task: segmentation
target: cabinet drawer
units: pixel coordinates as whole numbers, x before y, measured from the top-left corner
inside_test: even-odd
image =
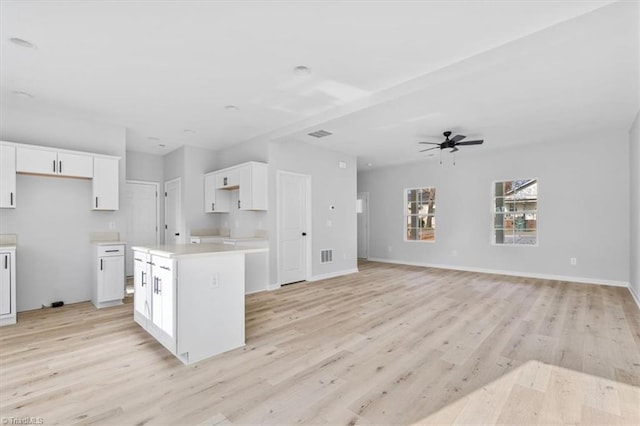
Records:
[[[152,258],[152,266],[155,268],[160,268],[168,271],[172,271],[174,268],[174,262],[172,259],[160,256],[153,255]]]
[[[99,246],[98,249],[98,257],[119,256],[124,256],[125,251],[124,249],[124,245],[108,245],[106,246]]]

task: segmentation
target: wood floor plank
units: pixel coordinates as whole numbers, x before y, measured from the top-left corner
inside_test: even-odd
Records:
[[[90,302],[19,313],[17,324],[0,328],[0,417],[42,417],[45,424],[181,425],[244,424],[523,424],[640,424],[640,312],[627,289],[411,266],[359,262],[360,273],[315,282],[296,284],[246,296],[246,346],[185,367],[133,321],[131,298],[122,306],[96,310]]]

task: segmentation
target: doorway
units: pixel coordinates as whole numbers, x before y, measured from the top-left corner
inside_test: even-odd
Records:
[[[311,270],[310,262],[311,242],[310,228],[311,224],[311,176],[283,171],[277,171],[277,222],[278,284],[283,285],[306,280]]]
[[[180,177],[172,180],[165,182],[164,188],[165,192],[165,244],[171,245],[183,243],[183,233],[181,230],[182,225],[181,204],[181,182]]]
[[[126,234],[127,248],[125,258],[125,266],[126,276],[133,276],[133,253],[130,247],[137,246],[156,245],[159,241],[159,229],[158,225],[159,221],[158,190],[158,183],[138,181],[126,181],[124,188],[124,207],[126,218]]]
[[[357,193],[357,200],[356,208],[357,214],[357,257],[361,259],[368,259],[369,255],[369,193]]]

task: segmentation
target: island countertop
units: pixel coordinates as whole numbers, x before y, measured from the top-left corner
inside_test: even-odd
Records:
[[[132,251],[140,251],[165,257],[174,258],[198,256],[206,256],[227,253],[252,253],[267,252],[269,248],[263,247],[244,247],[240,245],[218,244],[212,243],[205,244],[188,244],[166,245],[138,246],[133,246]]]

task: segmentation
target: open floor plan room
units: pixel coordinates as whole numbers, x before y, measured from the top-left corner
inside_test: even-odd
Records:
[[[626,288],[591,285],[360,261],[360,273],[246,296],[246,346],[189,366],[185,366],[132,320],[132,300],[115,308],[96,310],[88,303],[21,313],[16,326],[0,328],[0,373],[2,381],[2,417],[41,417],[46,424],[262,424],[325,423],[329,424],[494,423],[523,424],[533,423],[638,424],[640,409],[640,313]]]

